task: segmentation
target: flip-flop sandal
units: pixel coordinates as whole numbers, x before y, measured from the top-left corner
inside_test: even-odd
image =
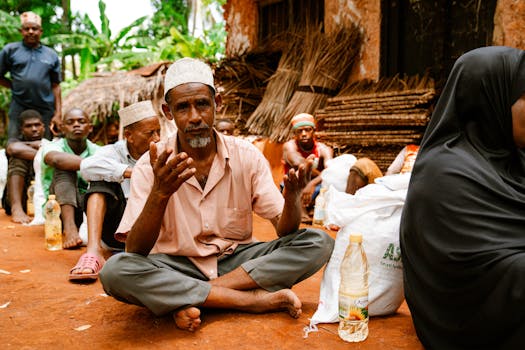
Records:
[[[84,253],[79,259],[76,265],[70,270],[69,277],[69,281],[88,280],[97,280],[99,271],[103,268],[103,262],[101,263],[96,255],[88,253]],[[73,273],[73,271],[78,270],[83,270],[86,269],[90,269],[94,272],[89,274],[79,273]]]

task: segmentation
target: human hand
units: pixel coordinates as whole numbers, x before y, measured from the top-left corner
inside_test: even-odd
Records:
[[[307,185],[310,182],[314,156],[310,155],[305,161],[305,162],[298,167],[297,170],[292,169],[285,175],[283,179],[284,185],[284,195],[289,194],[300,195],[303,190]]]
[[[312,200],[312,196],[314,192],[315,188],[315,186],[311,183],[313,182],[309,182],[304,188],[302,191],[301,198],[301,199],[303,206],[308,206]]]
[[[34,141],[28,141],[26,144],[30,147],[36,150],[38,150],[40,148],[41,144],[41,140],[36,140]]]
[[[127,167],[129,168],[126,168],[123,174],[123,177],[126,178],[131,178],[132,172],[132,167]]]
[[[50,122],[49,128],[51,132],[54,136],[59,136],[61,133],[62,122],[61,115],[60,113],[55,113],[52,118]]]
[[[168,147],[157,157],[157,145],[153,142],[151,142],[149,151],[150,161],[154,175],[153,191],[157,191],[162,197],[169,197],[178,190],[181,185],[187,180],[194,175],[196,169],[192,167],[193,159],[191,158],[184,152],[179,153],[170,159],[170,155],[173,153],[173,149]]]

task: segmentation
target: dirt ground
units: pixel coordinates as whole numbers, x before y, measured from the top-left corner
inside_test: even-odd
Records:
[[[308,338],[303,338],[303,330],[316,310],[322,271],[292,288],[303,302],[303,314],[296,320],[283,313],[275,313],[256,315],[230,311],[203,311],[202,326],[197,332],[191,333],[177,329],[171,317],[156,317],[144,308],[121,303],[105,295],[99,281],[91,284],[71,284],[67,279],[68,272],[85,249],[51,252],[44,249],[43,226],[25,226],[12,223],[0,208],[0,287],[0,343],[2,349],[160,349],[171,348],[192,349],[295,349],[299,347],[309,349],[416,349],[423,349],[416,336],[409,311],[405,303],[393,316],[371,318],[369,326],[369,337],[364,342],[351,345],[342,341],[338,336],[336,323],[319,325],[319,332],[310,333]],[[273,238],[271,225],[255,216],[255,233],[259,240],[269,240]]]

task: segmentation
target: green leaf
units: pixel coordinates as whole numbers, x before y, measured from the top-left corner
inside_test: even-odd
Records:
[[[81,73],[80,76],[81,80],[83,80],[87,78],[91,75],[91,73],[95,71],[94,58],[89,48],[83,48],[80,52],[80,65],[81,65],[80,69]]]
[[[149,16],[144,16],[139,18],[134,21],[129,25],[121,29],[117,36],[113,41],[116,44],[123,38],[133,29],[140,26],[148,17]]]
[[[107,39],[109,41],[111,37],[111,31],[109,25],[109,20],[105,13],[106,5],[103,0],[99,0],[98,6],[99,6],[100,15],[101,27],[101,34],[104,35]]]

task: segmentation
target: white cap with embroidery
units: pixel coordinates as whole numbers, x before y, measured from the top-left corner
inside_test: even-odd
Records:
[[[141,121],[141,120],[155,116],[158,116],[153,106],[152,101],[146,100],[128,106],[124,108],[119,110],[118,113],[120,118],[120,122],[123,128],[134,123]]]
[[[20,15],[21,24],[23,25],[27,23],[33,23],[39,25],[37,26],[41,26],[41,17],[35,13],[30,11],[26,12],[25,12]]]
[[[212,71],[209,65],[199,60],[191,58],[183,58],[174,62],[168,69],[165,76],[164,85],[164,97],[172,89],[180,85],[188,83],[201,83],[210,86],[215,92],[214,80]]]

